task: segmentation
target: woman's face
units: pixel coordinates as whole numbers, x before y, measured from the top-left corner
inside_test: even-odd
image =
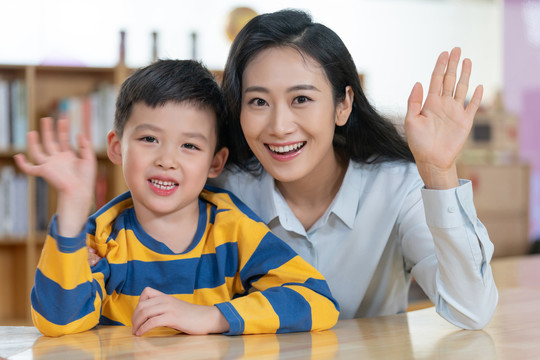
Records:
[[[304,179],[311,180],[317,179],[325,171],[334,171],[337,161],[332,144],[335,125],[343,125],[347,120],[349,112],[344,116],[342,111],[343,104],[334,104],[332,88],[321,66],[314,59],[302,55],[296,50],[289,47],[275,47],[266,49],[257,54],[248,64],[243,74],[242,83],[241,126],[248,144],[265,169],[279,182],[292,182]]]

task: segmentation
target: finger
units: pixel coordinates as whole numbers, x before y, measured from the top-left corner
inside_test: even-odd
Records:
[[[442,96],[452,96],[454,93],[454,88],[456,83],[457,75],[457,69],[461,53],[461,49],[456,47],[452,50],[450,54],[446,71],[443,82],[443,87]]]
[[[150,287],[146,287],[141,294],[139,298],[139,302],[147,300],[158,296],[165,295],[165,294],[157,290]]]
[[[78,134],[77,137],[77,141],[79,149],[79,153],[80,157],[87,160],[92,160],[92,162],[95,158],[95,155],[92,146],[91,142],[82,134]]]
[[[59,149],[61,151],[65,151],[70,150],[71,146],[70,147],[70,142],[69,121],[66,119],[59,119],[57,123],[58,150]]]
[[[137,336],[141,336],[145,334],[147,332],[155,328],[160,327],[170,327],[168,318],[164,314],[160,314],[149,318],[137,327],[137,329],[132,333]]]
[[[449,54],[445,51],[445,52],[441,53],[438,58],[434,69],[432,75],[428,92],[431,95],[440,95],[444,78],[444,72],[446,68],[448,61]]]
[[[414,86],[408,99],[408,103],[407,110],[406,119],[410,117],[414,117],[420,114],[422,108],[423,94],[423,87],[418,81]]]
[[[476,113],[479,107],[480,107],[481,101],[483,94],[483,86],[479,85],[475,90],[471,99],[471,100],[465,109],[467,114],[472,118]]]
[[[31,176],[35,176],[37,175],[37,171],[36,166],[29,162],[24,154],[17,154],[13,156],[16,164],[20,169],[22,171],[26,174]]]
[[[44,148],[47,153],[51,155],[57,153],[59,149],[57,141],[55,137],[53,119],[49,117],[41,119],[41,129],[42,143]]]
[[[102,259],[98,255],[92,252],[90,252],[90,248],[89,247],[88,255],[87,259],[90,266],[94,266]]]
[[[37,164],[41,164],[46,161],[47,155],[43,151],[42,147],[39,141],[39,135],[37,131],[31,131],[27,133],[28,152],[33,162]]]
[[[462,69],[459,81],[456,88],[455,95],[455,100],[462,104],[464,103],[468,89],[472,66],[472,62],[468,59],[463,59]]]
[[[135,334],[139,331],[140,326],[153,317],[161,315],[164,311],[164,307],[161,303],[160,299],[145,299],[139,298],[139,301],[132,315],[132,333]]]

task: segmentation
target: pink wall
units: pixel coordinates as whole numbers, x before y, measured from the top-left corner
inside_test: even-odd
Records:
[[[505,0],[504,8],[504,101],[508,110],[519,115],[520,123],[520,156],[531,163],[531,203],[530,214],[532,239],[540,239],[540,0]]]

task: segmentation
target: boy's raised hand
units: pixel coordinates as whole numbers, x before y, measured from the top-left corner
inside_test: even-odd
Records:
[[[459,185],[455,162],[466,141],[471,128],[475,114],[479,107],[483,92],[483,86],[477,86],[469,103],[465,108],[465,99],[467,94],[472,64],[469,59],[464,59],[460,76],[456,86],[457,70],[461,53],[460,48],[454,48],[450,54],[444,52],[440,54],[433,72],[426,100],[422,107],[423,91],[421,83],[416,83],[412,90],[408,103],[408,108],[405,120],[405,128],[409,145],[415,159],[420,174],[427,188],[438,189],[448,189]]]
[[[225,318],[217,307],[193,304],[176,298],[149,287],[147,287],[142,292],[137,306],[134,311],[132,318],[132,334],[139,336],[157,327],[169,327],[183,332],[189,334],[198,334],[221,333],[225,332],[229,330],[229,325]]]
[[[81,134],[77,138],[79,154],[75,153],[70,147],[69,122],[65,119],[58,120],[55,132],[52,118],[43,118],[41,121],[41,143],[37,131],[31,131],[27,134],[28,150],[32,163],[28,160],[24,154],[18,154],[14,156],[17,166],[27,175],[43,177],[49,184],[57,190],[58,196],[57,212],[58,216],[58,228],[60,235],[68,237],[76,236],[82,229],[92,205],[97,167],[97,161],[89,140]]]

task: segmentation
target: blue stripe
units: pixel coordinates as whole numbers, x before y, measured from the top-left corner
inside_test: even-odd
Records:
[[[275,235],[269,231],[261,240],[255,251],[240,272],[240,275],[244,289],[249,289],[252,283],[256,281],[262,276],[268,273],[270,270],[278,268],[289,261],[297,255],[290,247]]]
[[[146,262],[137,260],[130,261],[125,264],[110,264],[110,277],[106,285],[108,294],[114,292],[135,296],[139,296],[145,287],[149,286],[167,294],[192,294],[196,289],[213,288],[224,284],[227,277],[234,277],[238,270],[238,249],[236,243],[226,243],[217,247],[215,254],[205,254],[198,258],[184,259],[165,261]]]
[[[120,326],[124,326],[126,325],[122,323],[114,320],[112,320],[102,315],[101,316],[99,322],[100,325],[107,325]]]
[[[274,287],[261,292],[268,300],[279,318],[280,324],[279,328],[275,333],[284,333],[302,331],[310,331],[312,327],[311,310],[310,305],[302,295],[291,289],[283,287]]]
[[[71,238],[61,236],[58,234],[57,215],[55,214],[51,220],[48,230],[48,235],[55,239],[58,249],[62,253],[73,253],[77,251],[86,246],[86,232],[83,230],[80,234],[75,237]]]
[[[243,333],[245,328],[245,323],[243,319],[237,311],[228,301],[224,303],[216,304],[215,305],[221,312],[229,324],[229,331],[222,334],[227,335],[238,335]]]
[[[63,289],[59,284],[48,278],[37,268],[34,288],[32,289],[31,298],[32,306],[38,313],[51,322],[60,325],[65,325],[75,321],[95,311],[94,302],[96,294],[96,287],[100,288],[96,280],[92,283],[86,282],[70,290]],[[39,291],[39,297],[35,294]]]
[[[209,185],[205,185],[205,189],[215,193],[227,194],[235,206],[243,213],[253,220],[257,222],[263,222],[259,216],[254,212],[230,191],[224,189]]]
[[[337,311],[340,310],[338,302],[334,299],[326,281],[312,278],[310,278],[303,283],[286,283],[281,286],[291,286],[295,285],[302,286],[306,287],[323,296],[328,298],[334,305]]]
[[[130,191],[128,191],[119,195],[103,206],[99,209],[93,214],[89,217],[89,221],[87,223],[87,232],[91,234],[95,234],[96,226],[96,219],[103,214],[108,211],[113,207],[122,202],[132,197]]]
[[[176,254],[162,242],[155,239],[147,233],[141,226],[136,217],[134,208],[130,208],[125,210],[119,218],[115,222],[115,228],[122,229],[131,229],[137,239],[146,247],[155,252],[162,254],[172,255]],[[188,253],[198,245],[203,237],[206,230],[207,221],[208,217],[207,212],[207,203],[199,198],[198,204],[199,208],[198,226],[192,241],[187,249],[183,253]]]

